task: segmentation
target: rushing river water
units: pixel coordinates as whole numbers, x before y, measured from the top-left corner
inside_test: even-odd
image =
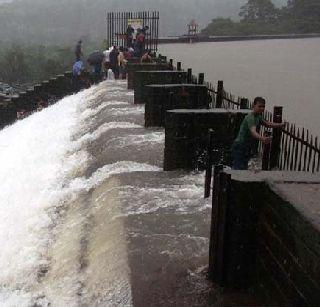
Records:
[[[203,173],[162,172],[164,140],[164,129],[144,129],[144,106],[132,105],[133,93],[126,90],[126,82],[106,81],[89,89],[63,99],[50,107],[0,131],[0,196],[0,306],[38,306],[207,306],[210,300],[223,298],[213,294],[217,292],[205,278],[208,253],[210,213],[210,202],[203,199]]]
[[[273,105],[282,105],[284,109],[284,117],[289,121],[308,128],[316,135],[320,136],[320,123],[318,119],[320,112],[320,99],[319,95],[320,77],[320,38],[312,38],[308,39],[272,40],[203,43],[193,44],[182,44],[160,45],[160,53],[181,62],[184,69],[191,67],[194,73],[205,72],[206,80],[215,83],[219,80],[224,81],[226,91],[238,96],[247,97],[251,99],[257,96],[264,96],[267,100],[267,109],[271,110]]]

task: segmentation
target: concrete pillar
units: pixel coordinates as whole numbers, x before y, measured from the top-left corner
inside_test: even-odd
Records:
[[[203,85],[187,84],[156,84],[144,86],[145,92],[144,97],[146,97],[145,104],[145,126],[150,127],[155,126],[160,127],[164,127],[165,121],[165,114],[167,110],[178,109],[206,109],[209,105],[207,87]]]
[[[152,84],[180,84],[187,83],[187,72],[181,71],[176,71],[165,70],[161,71],[136,71],[135,76],[133,90],[134,88],[134,103],[137,104],[145,103],[146,99],[145,86]]]
[[[247,110],[234,110],[218,109],[202,110],[204,109],[186,110],[183,109],[179,110],[171,110],[166,112],[165,127],[165,141],[164,164],[164,170],[171,170],[182,169],[187,170],[204,169],[206,165],[207,143],[208,130],[212,128],[215,136],[212,141],[212,145],[214,149],[212,157],[213,164],[223,163],[226,165],[231,165],[231,147],[239,129],[243,118],[251,111]]]

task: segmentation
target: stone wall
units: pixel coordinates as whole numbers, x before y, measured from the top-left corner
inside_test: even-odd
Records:
[[[210,261],[213,268],[211,275],[219,284],[226,287],[241,288],[253,287],[263,298],[264,302],[269,306],[317,306],[320,301],[320,219],[318,208],[318,201],[320,197],[320,179],[310,174],[299,172],[264,172],[254,173],[246,171],[226,171],[218,176],[214,185],[212,232],[211,257]]]
[[[151,63],[142,63],[128,62],[126,66],[127,74],[128,89],[134,89],[135,72],[140,71],[151,71],[158,70],[156,71],[163,70],[173,70],[173,67],[168,63],[159,63],[155,62]]]
[[[179,109],[166,112],[165,127],[165,142],[164,165],[164,170],[170,170],[183,169],[187,170],[204,169],[207,155],[208,142],[208,130],[212,129],[214,133],[213,146],[214,153],[213,160],[213,165],[222,162],[228,165],[230,164],[230,154],[231,146],[236,136],[244,116],[248,114],[249,110],[237,110],[215,109],[203,110],[199,109],[193,110]]]
[[[41,84],[37,84],[32,88],[11,97],[5,100],[0,103],[0,128],[13,123],[17,118],[22,118],[35,111],[39,108],[39,102],[42,102],[46,104],[50,104],[58,100],[67,95],[74,93],[75,91],[72,80],[72,72],[64,72],[66,73],[57,76],[48,80],[41,82]]]
[[[210,100],[211,97],[208,94],[208,90],[205,85],[189,84],[164,84],[160,85],[151,85],[145,86],[145,95],[146,99],[145,112],[145,127],[164,127],[165,123],[165,115],[166,111],[179,108],[184,109],[194,109],[209,108]]]
[[[146,103],[147,98],[148,94],[145,88],[146,85],[167,84],[181,84],[187,82],[187,72],[183,71],[172,71],[166,70],[162,71],[137,71],[135,74],[133,90],[134,88],[134,104],[141,104]]]

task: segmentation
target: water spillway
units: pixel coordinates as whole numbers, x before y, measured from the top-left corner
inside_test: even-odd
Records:
[[[0,241],[2,250],[0,256],[0,306],[147,306],[168,305],[191,306],[207,306],[213,291],[205,276],[207,260],[210,214],[209,202],[203,199],[203,173],[162,172],[164,139],[164,129],[144,129],[144,107],[133,104],[133,92],[126,90],[126,83],[119,81],[106,81],[89,89],[63,99],[48,108],[0,131],[0,162],[1,166],[0,211]]]

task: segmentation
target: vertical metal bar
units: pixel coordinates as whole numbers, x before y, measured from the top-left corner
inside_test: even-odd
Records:
[[[219,201],[220,189],[220,174],[223,169],[223,165],[216,165],[214,168],[214,179],[213,184],[214,186],[212,200],[211,225],[210,232],[209,255],[209,271],[208,269],[209,278],[214,279],[216,274],[217,260],[218,239],[219,235],[218,228],[218,220],[220,205]]]
[[[241,98],[240,101],[240,109],[247,109],[248,107],[248,99],[246,98]]]
[[[187,81],[188,85],[190,83],[192,83],[192,70],[193,69],[189,68],[187,70]]]
[[[264,144],[263,147],[262,164],[262,170],[268,171],[269,169],[270,171],[270,155],[271,145],[270,143],[268,144]],[[269,131],[265,131],[264,134],[265,137],[270,137],[270,133]]]
[[[271,144],[270,159],[270,169],[272,169],[278,166],[279,166],[280,146],[282,132],[281,129],[273,129],[273,135]],[[273,116],[273,122],[277,123],[281,123],[282,121],[283,106],[276,106],[274,107]]]
[[[308,173],[310,171],[310,167],[312,155],[313,138],[313,137],[311,134],[310,141],[309,145],[312,145],[310,146],[309,146],[307,162],[307,169]]]
[[[181,71],[181,62],[177,62],[177,71]]]
[[[300,149],[299,154],[298,165],[298,169],[296,170],[301,171],[302,167],[302,162],[303,148],[304,144],[303,146],[304,138],[304,129],[303,127],[301,134],[301,138]]]
[[[319,142],[317,142],[316,146],[318,154],[317,157],[317,166],[316,171],[319,172],[320,170],[320,155]]]
[[[297,128],[296,137],[297,138],[295,146],[294,161],[293,166],[293,170],[296,171],[298,167],[298,156],[299,152],[300,138],[300,132],[299,128]]]
[[[204,73],[199,73],[198,78],[198,84],[203,85],[204,83]]]
[[[157,20],[156,31],[156,51],[158,48],[158,43],[159,29],[159,12],[157,12],[157,17],[156,22]]]
[[[207,159],[205,177],[205,181],[204,198],[206,198],[210,197],[211,181],[212,175],[213,157],[212,158],[213,150],[213,145],[214,131],[211,129],[209,129],[208,134],[207,153]]]
[[[216,106],[217,108],[221,108],[223,103],[223,81],[221,80],[218,81],[217,95],[217,99]]]
[[[312,170],[313,174],[315,172],[316,160],[316,150],[313,149],[313,153],[312,164]],[[316,148],[316,144],[318,143],[318,138],[316,137],[315,136],[314,145]]]
[[[306,171],[307,169],[307,158],[308,146],[304,145],[304,164],[303,171]],[[309,131],[310,130],[306,129],[306,143],[309,143]]]
[[[293,138],[292,139],[292,149],[290,161],[290,171],[294,170],[294,164],[295,154],[296,142],[295,138],[296,134],[296,128],[294,124],[293,126],[293,130],[292,134]]]

